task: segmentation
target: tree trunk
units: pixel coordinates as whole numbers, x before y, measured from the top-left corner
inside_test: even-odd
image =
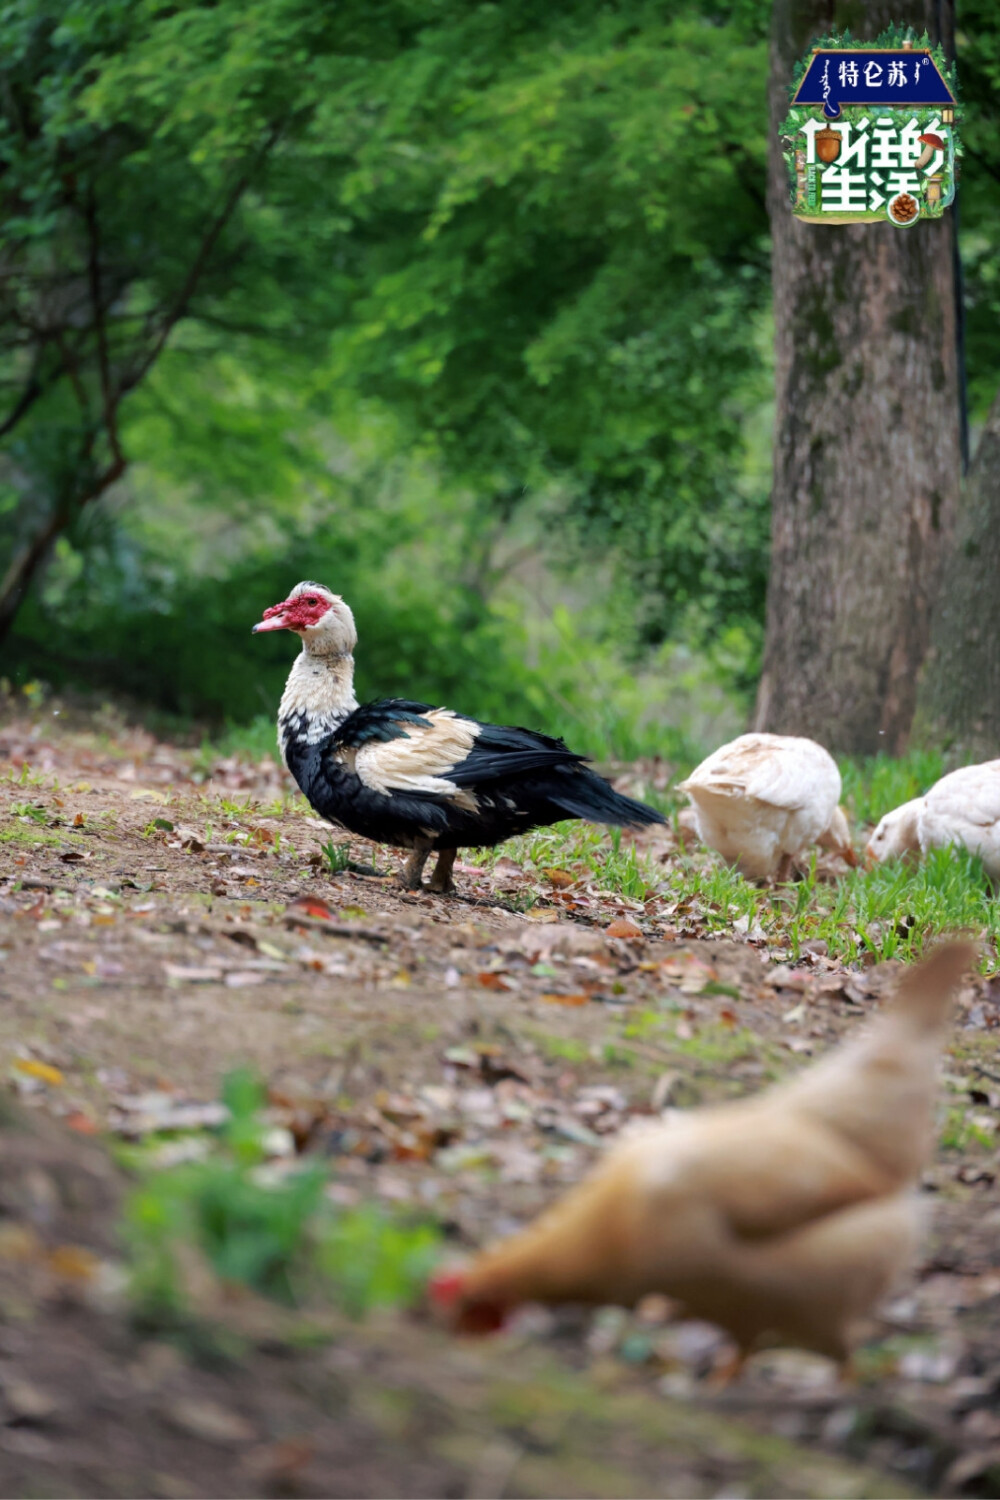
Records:
[[[34,577],[48,556],[54,543],[66,526],[68,518],[58,511],[52,515],[38,530],[29,542],[16,553],[0,582],[0,646],[4,643],[13,626],[17,612]]]
[[[993,404],[969,474],[957,524],[955,542],[945,564],[931,642],[920,690],[915,736],[922,741],[948,747],[962,757],[990,759],[1000,756],[1000,634],[995,613],[1000,567],[1000,393]]]
[[[769,205],[772,224],[776,354],[776,392],[771,563],[764,662],[754,727],[813,736],[837,751],[860,754],[903,749],[914,713],[917,676],[926,652],[942,562],[954,523],[962,460],[962,414],[953,215],[900,230],[887,223],[828,226],[801,223],[791,215],[777,127],[786,112],[792,66],[816,37],[833,27],[872,39],[900,12],[892,0],[863,6],[819,0],[775,0],[772,25]],[[918,0],[906,12],[907,21],[949,46],[953,25],[952,5]]]
[[[34,578],[46,562],[56,541],[68,527],[73,517],[92,501],[101,497],[123,474],[127,465],[124,457],[119,451],[105,470],[92,477],[88,485],[69,502],[58,503],[27,543],[15,554],[0,582],[0,647],[4,644],[12,629],[20,606]],[[89,458],[93,439],[89,438],[80,459],[81,464]]]

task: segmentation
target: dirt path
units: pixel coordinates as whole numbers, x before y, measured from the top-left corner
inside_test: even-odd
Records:
[[[720,1395],[707,1384],[719,1340],[706,1326],[671,1322],[666,1307],[554,1317],[531,1313],[490,1345],[455,1345],[418,1316],[381,1317],[361,1327],[330,1321],[328,1341],[306,1352],[292,1326],[242,1332],[237,1362],[142,1340],[113,1291],[120,1182],[100,1138],[139,1140],[210,1122],[224,1072],[250,1061],[268,1082],[274,1122],[288,1143],[332,1158],[337,1199],[419,1205],[445,1224],[458,1247],[471,1247],[527,1218],[572,1180],[631,1119],[751,1090],[816,1055],[879,1000],[890,969],[851,973],[818,952],[796,966],[758,942],[700,940],[696,925],[654,897],[641,904],[501,860],[491,873],[459,867],[459,898],[405,895],[371,873],[322,873],[330,830],[309,817],[273,768],[206,764],[137,732],[105,738],[18,721],[0,731],[0,1067],[18,1095],[0,1178],[0,1488],[4,1493],[593,1495],[1000,1493],[1000,1190],[997,1186],[997,998],[984,982],[964,994],[947,1073],[940,1153],[924,1184],[932,1222],[920,1271],[873,1323],[854,1386],[841,1386],[824,1362],[784,1351],[756,1358],[741,1381]],[[394,869],[395,855],[352,842],[354,863]],[[653,858],[674,858],[669,836],[648,835]],[[56,1253],[68,1245],[90,1248],[93,1263]]]

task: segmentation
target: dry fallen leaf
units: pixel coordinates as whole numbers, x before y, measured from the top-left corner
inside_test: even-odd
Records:
[[[13,1061],[15,1068],[20,1072],[53,1086],[61,1086],[64,1082],[64,1076],[61,1070],[48,1064],[31,1059],[17,1058]]]
[[[47,1392],[27,1381],[13,1380],[4,1383],[4,1399],[11,1417],[18,1421],[34,1423],[42,1423],[54,1415],[58,1408],[58,1402]]]
[[[488,971],[477,973],[477,982],[483,987],[492,990],[509,990],[511,987],[502,977],[499,973]]]
[[[571,993],[567,994],[551,992],[553,993],[543,993],[540,997],[541,1001],[571,1007],[583,1006],[588,1003],[590,997],[584,993]]]
[[[634,939],[643,937],[641,929],[634,923],[624,918],[618,918],[611,922],[606,931],[606,936],[625,939]]]
[[[252,1441],[255,1436],[254,1430],[244,1418],[214,1402],[203,1398],[198,1399],[178,1398],[166,1408],[165,1414],[174,1425],[190,1435],[209,1441],[226,1445],[239,1444]]]
[[[543,872],[550,884],[559,889],[565,889],[575,883],[575,878],[570,872],[555,868],[545,868]]]
[[[98,1257],[86,1247],[74,1244],[63,1244],[55,1247],[49,1252],[46,1258],[49,1269],[65,1279],[82,1282],[91,1282],[97,1274],[100,1264]]]

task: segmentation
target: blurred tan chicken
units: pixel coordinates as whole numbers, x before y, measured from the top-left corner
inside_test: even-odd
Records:
[[[807,738],[750,732],[719,748],[696,768],[677,788],[690,796],[700,839],[751,878],[788,878],[793,857],[817,842],[841,855],[852,865],[856,863],[846,816],[840,807],[841,779],[835,760],[822,746]]]
[[[618,1145],[589,1177],[524,1231],[480,1254],[463,1270],[442,1272],[432,1284],[432,1295],[464,1332],[483,1332],[500,1327],[507,1311],[527,1301],[633,1304],[648,1293],[661,1293],[682,1302],[687,1315],[712,1321],[728,1330],[744,1353],[763,1343],[797,1344],[842,1361],[849,1354],[852,1326],[883,1295],[913,1254],[920,1230],[917,1203],[911,1188],[930,1153],[937,1065],[949,1018],[951,992],[975,956],[972,945],[954,942],[905,975],[891,1004],[869,1026],[791,1082],[748,1100],[695,1112],[681,1122],[653,1128]]]

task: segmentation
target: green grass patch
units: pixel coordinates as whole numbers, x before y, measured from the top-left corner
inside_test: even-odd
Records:
[[[491,870],[501,856],[543,875],[549,869],[564,871],[609,893],[640,901],[658,889],[661,873],[630,844],[623,842],[621,830],[570,820],[537,830],[491,849],[468,851],[467,859]]]
[[[205,774],[209,773],[216,760],[221,757],[236,756],[258,762],[267,757],[273,760],[278,759],[277,736],[275,716],[261,714],[244,724],[230,724],[217,738],[204,740],[196,756],[195,767]]]
[[[843,758],[839,763],[843,785],[842,799],[846,805],[853,824],[877,824],[886,813],[906,802],[924,794],[944,773],[943,757],[938,752],[917,750],[897,759],[883,754],[861,760]]]
[[[932,850],[919,864],[892,860],[871,870],[854,870],[833,882],[816,879],[815,864],[805,879],[768,890],[746,881],[737,871],[716,861],[681,860],[668,874],[664,888],[677,900],[679,921],[689,912],[711,934],[725,935],[739,919],[746,919],[749,930],[762,929],[769,943],[789,948],[797,959],[806,940],[825,940],[831,953],[849,960],[869,955],[877,961],[918,958],[929,941],[940,934],[966,931],[986,939],[989,946],[988,961],[995,963],[1000,933],[1000,909],[990,890],[979,859],[962,849]]]
[[[20,822],[0,828],[0,843],[38,847],[43,845],[63,847],[68,843],[80,842],[79,836],[75,837],[65,832],[55,832],[41,829],[35,823],[25,824]]]

